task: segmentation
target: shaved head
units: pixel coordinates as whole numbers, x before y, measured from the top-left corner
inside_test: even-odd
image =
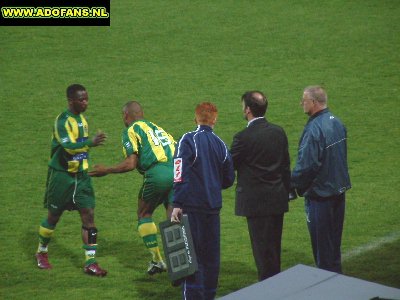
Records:
[[[139,102],[135,101],[128,101],[123,107],[122,111],[124,124],[128,127],[132,122],[143,119],[144,117],[144,113],[142,107]]]
[[[123,112],[126,113],[133,118],[137,119],[138,118],[143,118],[144,112],[143,114],[143,110],[139,102],[135,101],[128,101],[123,107]]]

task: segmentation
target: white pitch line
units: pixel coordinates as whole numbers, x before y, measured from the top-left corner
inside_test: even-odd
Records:
[[[367,244],[363,245],[360,246],[346,252],[346,253],[342,254],[342,260],[348,260],[353,258],[368,251],[374,250],[380,247],[385,244],[393,242],[400,238],[400,232],[394,232],[390,234],[381,238],[375,240]]]

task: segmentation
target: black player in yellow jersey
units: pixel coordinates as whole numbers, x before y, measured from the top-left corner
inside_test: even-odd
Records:
[[[95,260],[97,230],[94,221],[95,198],[90,176],[88,174],[88,153],[90,147],[95,147],[102,144],[106,138],[105,133],[99,133],[89,140],[88,124],[82,113],[88,108],[88,95],[86,90],[82,85],[74,84],[67,88],[68,109],[56,117],[54,126],[45,196],[44,207],[48,209],[48,217],[42,221],[39,230],[39,244],[36,256],[38,267],[42,269],[48,269],[53,268],[48,260],[48,245],[62,214],[65,210],[77,209],[80,214],[82,225],[82,237],[86,260],[84,272],[91,275],[104,276],[108,273],[100,267]]]
[[[138,195],[138,231],[146,246],[152,254],[152,260],[147,271],[151,275],[166,271],[166,266],[161,256],[157,241],[157,229],[155,224],[152,219],[152,215],[156,207],[163,203],[167,211],[167,217],[170,218],[171,211],[173,179],[173,157],[176,143],[171,135],[166,132],[159,126],[149,121],[145,120],[143,110],[140,104],[135,101],[130,101],[123,106],[123,117],[125,128],[122,135],[123,151],[125,158],[122,162],[114,166],[106,167],[102,165],[94,165],[94,171],[88,173],[92,176],[103,176],[112,173],[122,173],[137,169],[143,176],[144,180]]]

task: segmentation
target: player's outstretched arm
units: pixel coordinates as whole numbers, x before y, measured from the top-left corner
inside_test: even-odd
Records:
[[[125,160],[118,164],[113,166],[107,167],[103,165],[95,165],[93,170],[89,172],[89,175],[93,177],[100,177],[113,173],[123,173],[131,171],[135,169],[137,165],[137,162],[138,158],[136,154],[133,154],[125,158]]]

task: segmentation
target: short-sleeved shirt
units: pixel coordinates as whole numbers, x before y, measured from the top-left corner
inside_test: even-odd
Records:
[[[123,150],[124,156],[127,157],[133,154],[138,155],[138,163],[137,168],[140,173],[143,174],[155,164],[160,163],[167,163],[172,165],[176,142],[173,137],[156,124],[146,120],[139,120],[132,123],[128,128],[124,129],[122,136]]]
[[[88,123],[84,116],[81,114],[76,115],[67,110],[57,116],[54,124],[51,148],[51,152],[49,166],[54,169],[67,172],[74,173],[82,172],[87,170],[89,166],[88,162],[89,156],[89,148],[92,143],[88,138],[89,133],[88,130]]]
[[[54,214],[61,214],[64,210],[88,208],[95,208],[95,197],[90,177],[86,172],[89,166],[88,161],[89,157],[88,154],[89,148],[93,144],[88,138],[88,122],[82,114],[76,115],[67,110],[57,116],[54,124],[48,173],[44,203],[44,207]]]

